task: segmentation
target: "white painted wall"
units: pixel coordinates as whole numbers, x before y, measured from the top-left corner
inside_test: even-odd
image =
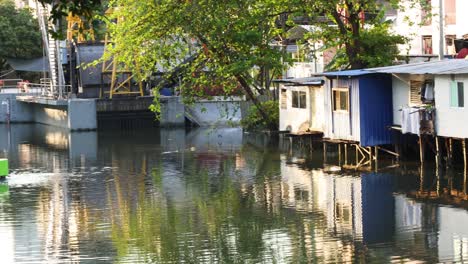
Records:
[[[286,109],[281,109],[281,101],[280,104],[280,131],[288,131],[292,133],[304,132],[309,126],[310,112],[308,108],[310,105],[310,96],[308,87],[304,86],[298,86],[292,87],[282,86],[280,90],[280,94],[282,91],[282,89],[286,89]],[[292,108],[292,91],[301,91],[306,92],[307,100],[307,108],[303,109],[299,108]],[[281,93],[279,98],[281,98],[282,94]]]
[[[315,52],[319,55],[316,56],[319,57],[316,62],[296,62],[286,71],[286,75],[285,78],[299,78],[310,77],[315,73],[323,72],[323,57],[321,52]]]
[[[405,75],[400,75],[396,76],[393,76],[392,79],[393,115],[393,119],[394,125],[398,125],[401,126],[401,121],[402,121],[400,108],[401,109],[404,107],[409,105],[410,95],[409,76]]]
[[[400,54],[406,54],[409,50],[409,55],[422,55],[422,36],[427,35],[432,36],[433,54],[438,55],[439,47],[439,18],[438,14],[439,10],[439,0],[431,0],[433,14],[435,14],[432,18],[432,24],[425,26],[420,26],[419,24],[421,20],[421,10],[418,6],[411,8],[409,1],[402,3],[406,10],[398,12],[394,25],[393,30],[397,33],[410,38],[411,40],[408,45],[400,45]],[[468,9],[468,1],[464,0],[456,0],[456,21],[455,25],[444,25],[444,35],[454,35],[459,38],[468,33],[468,29],[466,26],[468,23],[468,16],[465,14]],[[407,22],[412,21],[413,25]]]
[[[281,89],[286,89],[287,105],[286,109],[281,109],[281,101],[280,104],[280,130],[284,131],[288,130],[292,133],[296,133],[303,132],[309,129],[316,131],[323,131],[324,110],[323,99],[323,87],[294,86],[281,86],[280,92],[281,94]],[[301,91],[306,92],[306,96],[307,104],[305,109],[292,107],[292,91]],[[311,88],[316,90],[314,98],[311,97]],[[312,117],[312,105],[314,105],[316,112]]]
[[[464,82],[465,91],[464,92],[464,96],[465,108],[456,108],[450,106],[450,88],[451,76],[435,76],[435,96],[436,118],[436,131],[437,135],[447,137],[468,138],[468,75],[460,75],[453,78],[458,82]]]

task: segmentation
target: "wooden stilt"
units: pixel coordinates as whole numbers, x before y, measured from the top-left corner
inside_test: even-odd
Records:
[[[327,143],[325,142],[323,142],[323,161],[325,165],[327,162]]]
[[[421,194],[424,190],[424,169],[423,164],[421,164],[419,170],[420,168],[420,190],[419,190]]]
[[[466,143],[466,139],[462,139],[462,148],[463,152],[464,166],[464,170],[466,173],[467,167],[467,158]]]
[[[395,153],[397,154],[396,157],[396,162],[399,163],[400,163],[401,155],[401,147],[399,143],[395,145]]]
[[[373,158],[372,151],[372,147],[368,147],[369,161],[369,165],[371,170],[372,168]]]
[[[420,156],[420,163],[423,164],[424,162],[424,141],[422,135],[419,136],[419,140]]]
[[[309,143],[310,151],[312,154],[313,150],[313,142],[312,137],[309,137]]]
[[[355,148],[355,152],[356,166],[357,166],[359,162],[359,157],[358,146],[356,143]]]
[[[440,160],[440,150],[439,141],[437,136],[435,136],[436,150],[436,157],[435,155],[436,161],[437,166],[436,164],[437,167],[439,165],[441,161]]]
[[[441,185],[440,168],[437,167],[436,170],[436,190],[437,196],[440,196],[442,193]]]
[[[293,144],[293,140],[292,137],[289,137],[289,144],[290,142],[289,147],[289,154],[292,155]]]
[[[339,166],[340,166],[342,165],[341,158],[342,157],[341,152],[341,147],[342,147],[341,143],[338,143],[338,158]]]
[[[453,139],[451,138],[449,138],[449,159],[450,167],[452,166],[453,156]]]
[[[347,154],[348,144],[344,144],[344,164],[347,165],[348,163],[348,156]]]
[[[378,169],[378,148],[379,147],[375,146],[375,155],[374,153],[375,157],[375,171],[379,170]]]
[[[466,197],[468,191],[467,188],[467,171],[465,168],[464,172],[464,176],[463,187],[463,191]]]
[[[464,162],[464,177],[463,188],[463,192],[466,196],[467,188],[467,169],[468,171],[467,156],[466,143],[466,139],[462,139],[462,146]]]

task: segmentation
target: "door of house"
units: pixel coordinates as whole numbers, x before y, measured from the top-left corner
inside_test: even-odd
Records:
[[[323,131],[324,112],[323,89],[322,87],[310,87],[310,126],[311,130],[318,131]]]

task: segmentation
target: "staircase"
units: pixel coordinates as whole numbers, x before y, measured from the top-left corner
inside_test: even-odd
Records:
[[[49,19],[51,7],[49,4],[44,5],[40,4],[36,1],[36,10],[44,46],[49,63],[49,78],[50,80],[49,85],[46,85],[42,95],[44,96],[57,98],[58,99],[62,99],[64,92],[65,83],[63,70],[61,61],[59,41],[55,40],[49,33],[49,29],[55,30],[55,26]]]

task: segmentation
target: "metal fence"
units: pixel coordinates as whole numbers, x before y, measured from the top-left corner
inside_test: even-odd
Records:
[[[47,78],[42,78],[39,83],[33,83],[19,79],[0,79],[0,93],[4,93],[22,95],[33,96],[54,99],[68,99],[71,91],[71,85],[52,85],[51,79]]]

